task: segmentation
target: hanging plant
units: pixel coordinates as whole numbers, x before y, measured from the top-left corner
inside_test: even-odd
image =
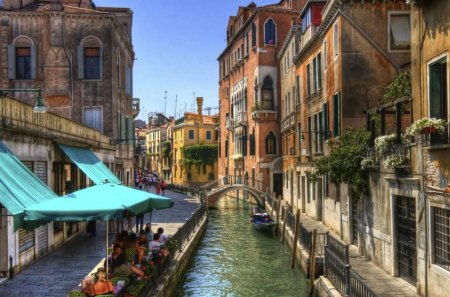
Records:
[[[411,136],[415,136],[423,134],[432,134],[437,133],[441,134],[445,133],[446,121],[442,119],[430,118],[421,118],[423,119],[416,120],[412,125],[407,128],[406,133],[407,135]]]
[[[392,154],[388,156],[383,160],[383,165],[385,168],[392,169],[396,167],[400,166],[406,163],[407,159],[406,160],[405,156],[398,154]]]

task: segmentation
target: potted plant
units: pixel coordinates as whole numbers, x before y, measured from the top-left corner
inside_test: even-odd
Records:
[[[414,136],[428,134],[433,134],[437,133],[441,134],[445,133],[446,121],[442,119],[430,118],[421,118],[423,119],[416,120],[411,126],[407,128],[406,133],[409,136]]]
[[[380,156],[385,155],[389,152],[390,148],[395,145],[396,139],[396,135],[394,134],[389,134],[391,135],[386,135],[380,136],[375,139],[375,149],[376,151]]]
[[[383,160],[383,165],[385,168],[392,169],[394,168],[405,164],[407,160],[405,157],[405,156],[398,154],[392,154],[388,156]]]

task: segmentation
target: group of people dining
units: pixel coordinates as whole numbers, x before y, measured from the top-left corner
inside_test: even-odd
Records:
[[[156,262],[161,255],[162,248],[170,238],[164,232],[163,228],[159,227],[156,233],[152,233],[151,224],[147,223],[144,229],[140,231],[138,236],[136,233],[123,230],[117,237],[112,246],[112,252],[104,262],[103,267],[99,268],[96,274],[97,278],[95,282],[84,285],[82,292],[89,296],[95,296],[114,292],[114,287],[109,279],[116,277],[127,277],[131,279],[146,279],[148,276],[145,271],[146,265],[151,261]]]

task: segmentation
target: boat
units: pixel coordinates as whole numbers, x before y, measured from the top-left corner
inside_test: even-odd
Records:
[[[252,213],[250,217],[250,220],[253,226],[256,230],[265,231],[272,230],[272,229],[276,224],[276,223],[266,211],[258,207],[254,207]]]

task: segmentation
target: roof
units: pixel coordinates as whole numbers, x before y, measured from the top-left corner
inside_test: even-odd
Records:
[[[94,14],[107,15],[111,13],[94,9],[84,8],[72,6],[64,4],[62,4],[62,12],[70,14]],[[31,12],[53,12],[51,3],[39,2],[35,2],[19,9],[14,9],[10,11]]]

